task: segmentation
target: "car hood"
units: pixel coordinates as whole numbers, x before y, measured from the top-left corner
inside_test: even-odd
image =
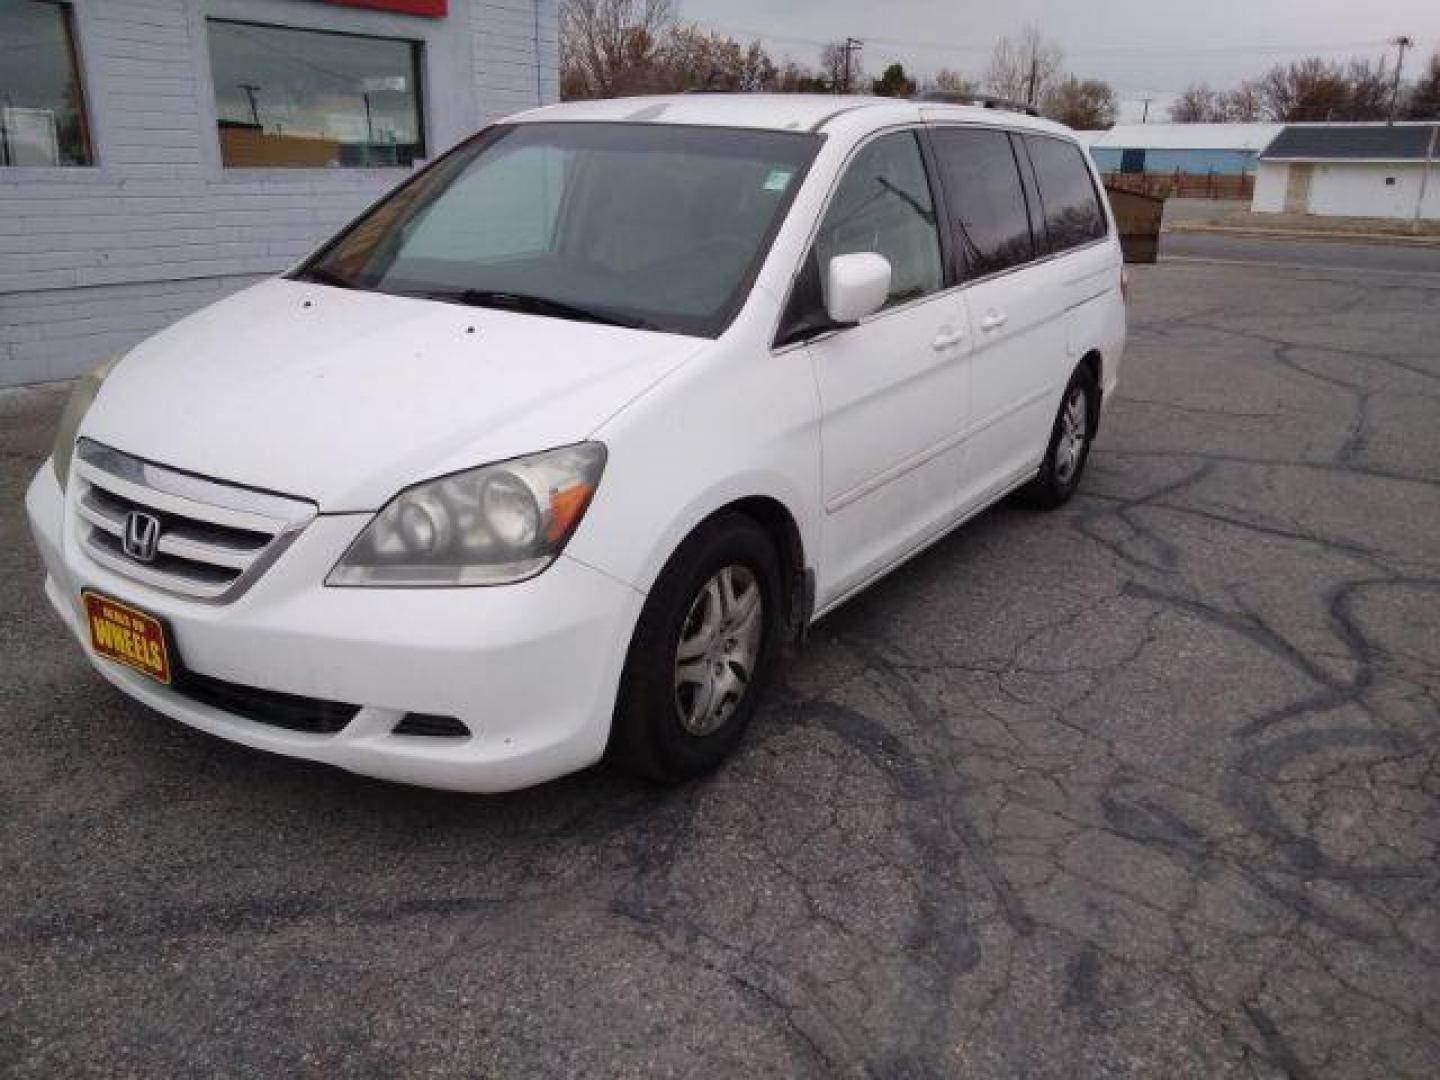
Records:
[[[275,279],[254,286],[186,318],[138,346],[114,369],[82,426],[82,434],[140,457],[205,476],[314,500],[327,512],[375,510],[402,488],[421,479],[586,439],[601,424],[705,345],[680,336]]]

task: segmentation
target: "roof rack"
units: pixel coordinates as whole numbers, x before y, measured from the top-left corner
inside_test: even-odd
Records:
[[[912,99],[920,102],[978,106],[984,108],[1017,112],[1037,117],[1041,114],[1035,107],[1021,102],[989,95],[940,90],[930,90],[917,95]]]

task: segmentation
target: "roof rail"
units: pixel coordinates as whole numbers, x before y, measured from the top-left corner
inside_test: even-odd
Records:
[[[911,99],[923,103],[936,103],[979,106],[985,108],[1017,112],[1036,117],[1040,115],[1036,107],[1020,102],[990,95],[940,90],[931,90],[916,95]]]

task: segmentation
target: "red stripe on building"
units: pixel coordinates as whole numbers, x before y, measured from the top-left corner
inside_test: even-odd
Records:
[[[448,0],[325,0],[332,4],[393,12],[403,14],[437,18],[446,16],[448,12]]]

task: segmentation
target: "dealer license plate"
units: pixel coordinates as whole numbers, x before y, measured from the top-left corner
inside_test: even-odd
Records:
[[[98,655],[127,666],[164,684],[171,683],[170,650],[163,625],[160,620],[119,601],[90,590],[83,590],[82,595],[92,648]]]

